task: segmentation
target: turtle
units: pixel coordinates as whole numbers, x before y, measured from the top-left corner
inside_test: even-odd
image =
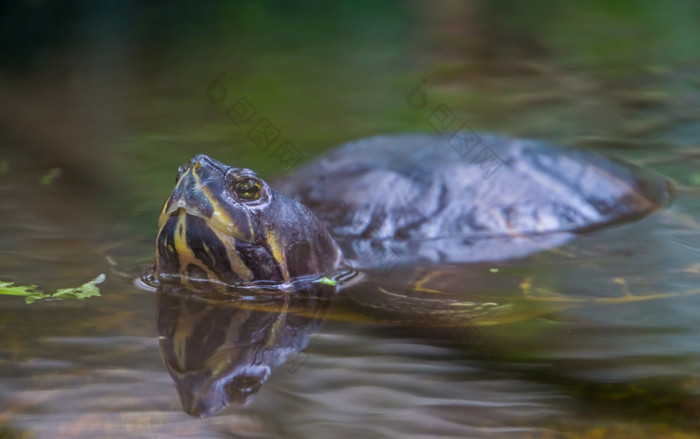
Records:
[[[271,373],[293,353],[305,349],[309,333],[317,330],[326,315],[329,298],[336,294],[351,305],[334,317],[375,320],[378,312],[384,321],[448,328],[505,323],[540,316],[548,311],[591,303],[623,303],[641,298],[625,295],[619,298],[584,298],[544,292],[525,281],[502,289],[520,288],[522,296],[483,300],[469,294],[485,284],[466,285],[449,273],[470,271],[485,264],[523,258],[560,247],[579,236],[635,221],[671,205],[675,190],[670,180],[650,170],[591,151],[566,148],[540,141],[480,133],[472,155],[466,157],[450,136],[419,134],[383,135],[346,143],[271,184],[249,169],[229,166],[200,153],[178,168],[175,187],[160,211],[156,244],[156,260],[149,279],[159,287],[158,323],[163,358],[179,389],[184,409],[193,416],[211,416],[232,402],[247,403]]]
[[[409,135],[377,136],[344,144],[271,186],[250,169],[230,167],[201,153],[179,167],[175,187],[161,209],[158,224],[156,260],[153,277],[158,281],[215,281],[230,286],[262,281],[282,283],[306,276],[331,276],[349,268],[362,269],[411,264],[473,263],[520,258],[545,249],[559,246],[582,233],[639,219],[669,205],[674,193],[672,182],[652,171],[590,151],[559,147],[543,142],[480,133],[481,150],[487,150],[490,163],[496,161],[497,169],[484,173],[484,159],[465,159],[453,148],[453,138],[442,135]]]

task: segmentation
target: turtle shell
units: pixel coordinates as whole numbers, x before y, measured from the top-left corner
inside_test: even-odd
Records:
[[[277,190],[306,206],[328,227],[346,257],[359,269],[416,261],[441,263],[493,261],[525,256],[535,251],[561,245],[580,232],[637,219],[669,204],[673,188],[666,179],[645,169],[588,151],[557,147],[541,141],[524,140],[485,134],[471,137],[469,145],[456,136],[414,135],[379,136],[348,143],[308,164],[275,186]]]

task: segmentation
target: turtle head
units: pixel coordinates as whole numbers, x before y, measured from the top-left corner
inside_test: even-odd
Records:
[[[159,280],[210,280],[233,284],[264,280],[284,282],[300,276],[332,274],[345,264],[340,251],[323,224],[304,206],[275,192],[251,170],[227,166],[205,155],[197,155],[178,169],[175,187],[162,208],[158,222],[157,249],[155,275]]]

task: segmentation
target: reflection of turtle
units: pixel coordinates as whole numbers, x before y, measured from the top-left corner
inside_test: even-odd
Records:
[[[306,347],[309,335],[318,329],[322,323],[334,288],[317,282],[296,290],[294,295],[258,291],[260,299],[254,303],[227,298],[202,297],[178,286],[162,286],[157,293],[157,322],[161,352],[165,364],[176,385],[184,411],[193,416],[206,417],[215,414],[231,404],[243,405],[250,402],[261,386],[269,377],[273,370]],[[301,362],[304,356],[295,360]],[[289,370],[296,366],[292,363]]]

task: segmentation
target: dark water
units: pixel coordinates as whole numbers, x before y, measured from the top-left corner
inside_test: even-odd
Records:
[[[76,6],[69,8],[29,3],[3,9],[6,57],[0,80],[0,280],[39,285],[47,291],[79,285],[105,272],[102,297],[80,302],[38,302],[28,306],[20,297],[0,299],[0,437],[355,437],[378,438],[401,437],[661,437],[700,437],[700,338],[698,333],[700,256],[700,58],[700,8],[688,2],[619,4],[529,3],[444,2],[368,5],[259,2],[233,6]],[[275,178],[343,141],[379,133],[434,132],[428,117],[439,104],[453,113],[457,126],[555,141],[570,146],[594,148],[650,167],[674,180],[679,190],[673,206],[640,222],[587,235],[555,251],[492,266],[445,267],[439,280],[455,298],[504,304],[523,302],[525,294],[542,299],[498,319],[476,321],[479,339],[491,346],[488,357],[473,354],[457,332],[432,331],[420,320],[397,323],[379,310],[363,315],[341,295],[331,301],[326,323],[311,333],[307,349],[276,369],[247,408],[230,408],[203,421],[187,415],[161,358],[156,321],[156,294],[134,285],[142,267],[152,261],[158,212],[173,183],[177,166],[198,152]],[[278,134],[273,145],[258,145],[248,134],[259,123],[270,123]],[[551,299],[558,293],[573,298],[612,299],[607,303],[564,305]],[[373,279],[390,290],[406,283],[403,270]],[[407,104],[406,95],[419,84],[428,98],[424,106]],[[484,285],[479,296],[464,298],[457,285]],[[292,144],[297,155],[274,154],[285,140]]]

